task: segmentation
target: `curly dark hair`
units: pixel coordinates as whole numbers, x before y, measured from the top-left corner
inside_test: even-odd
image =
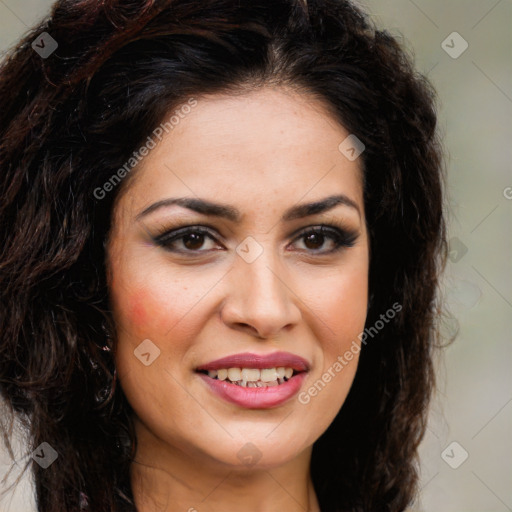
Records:
[[[94,194],[177,105],[191,96],[213,93],[238,93],[271,84],[286,85],[321,99],[340,123],[366,145],[360,161],[364,172],[364,203],[370,237],[369,311],[366,325],[373,325],[395,300],[403,309],[379,334],[379,339],[362,347],[358,371],[346,401],[327,431],[314,443],[311,473],[322,511],[402,512],[417,495],[417,449],[426,429],[427,408],[434,385],[433,356],[440,337],[436,325],[439,279],[446,262],[442,150],[436,126],[435,91],[426,78],[415,71],[411,57],[388,32],[376,29],[366,15],[347,0],[248,0],[58,0],[47,18],[30,31],[2,60],[0,78],[0,390],[9,410],[10,427],[3,430],[8,444],[14,417],[21,419],[29,434],[31,451],[46,441],[59,453],[58,463],[44,470],[29,459],[35,479],[36,500],[39,512],[101,511],[135,511],[128,470],[137,448],[130,407],[120,386],[113,386],[115,339],[107,285],[104,244],[110,230],[113,205],[127,180],[100,201]],[[58,48],[45,59],[34,50],[31,43],[45,31],[58,42]]]

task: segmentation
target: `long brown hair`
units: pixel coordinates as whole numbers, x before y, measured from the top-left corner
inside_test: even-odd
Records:
[[[59,456],[46,470],[31,460],[39,512],[95,511],[135,511],[128,470],[137,448],[129,404],[119,386],[113,386],[115,342],[106,282],[104,243],[109,230],[113,202],[125,183],[99,199],[94,192],[122,166],[175,105],[202,93],[233,92],[268,84],[285,84],[323,100],[341,124],[363,142],[364,198],[371,245],[369,327],[396,301],[403,309],[362,349],[356,379],[339,414],[314,446],[311,471],[322,511],[402,512],[415,496],[417,483],[416,452],[425,430],[427,407],[434,384],[432,355],[438,336],[435,327],[437,285],[446,257],[441,150],[436,130],[435,93],[426,79],[415,71],[409,55],[387,31],[377,30],[356,6],[340,0],[234,0],[58,0],[49,17],[28,33],[6,56],[0,69],[0,390],[10,410],[22,419],[30,436],[30,451],[47,441]],[[42,56],[31,45],[45,31],[59,44],[52,54]]]

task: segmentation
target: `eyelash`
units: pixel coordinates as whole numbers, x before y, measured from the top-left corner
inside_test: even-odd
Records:
[[[334,241],[334,248],[328,251],[308,250],[314,255],[326,255],[336,253],[340,251],[344,248],[352,247],[355,243],[358,237],[357,232],[333,225],[320,225],[320,226],[306,229],[298,233],[294,240],[306,237],[307,235],[314,234],[325,236]],[[170,252],[177,253],[183,253],[194,254],[212,252],[208,250],[175,249],[171,248],[171,243],[181,239],[190,234],[195,234],[204,235],[218,243],[209,229],[201,226],[187,226],[167,231],[153,237],[154,243]]]

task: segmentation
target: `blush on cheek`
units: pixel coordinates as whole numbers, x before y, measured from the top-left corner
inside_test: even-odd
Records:
[[[129,332],[139,337],[149,337],[154,336],[159,337],[168,331],[173,322],[172,315],[170,315],[168,308],[163,300],[158,300],[158,296],[153,293],[146,288],[140,288],[130,292],[119,304],[121,310],[119,313]]]
[[[149,316],[147,312],[147,308],[149,305],[148,300],[150,300],[150,294],[144,290],[138,290],[128,297],[128,321],[137,327],[144,328],[149,320]]]

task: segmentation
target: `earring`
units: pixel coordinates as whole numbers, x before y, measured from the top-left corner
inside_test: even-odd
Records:
[[[104,320],[101,325],[102,330],[107,340],[107,341],[102,348],[102,350],[109,352],[111,351],[110,343],[112,339],[112,336]]]
[[[89,501],[87,496],[85,493],[81,492],[80,491],[79,498],[79,504],[80,510],[87,510],[89,505]]]
[[[105,386],[95,394],[95,401],[98,405],[98,409],[102,408],[109,402],[110,402],[114,394],[116,388],[117,378],[117,369],[114,364],[114,373],[110,385]],[[112,336],[104,320],[101,327],[106,339],[105,344],[100,348],[107,352],[111,352],[111,346]]]
[[[96,408],[100,409],[104,407],[108,402],[110,402],[115,393],[117,381],[117,368],[114,368],[114,372],[112,380],[110,384],[106,386],[96,393],[94,398],[96,403],[99,406]]]

